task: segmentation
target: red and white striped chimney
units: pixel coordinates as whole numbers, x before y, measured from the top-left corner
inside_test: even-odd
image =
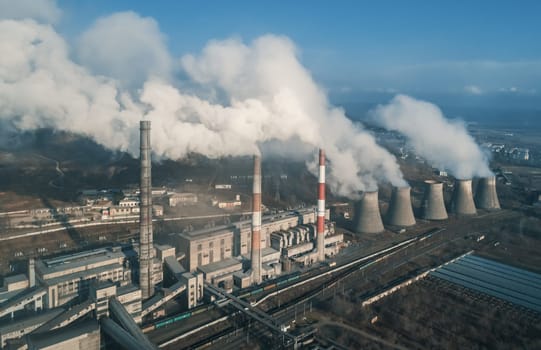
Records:
[[[317,243],[318,261],[325,261],[325,244],[324,240],[325,226],[325,154],[323,149],[319,149],[319,172],[318,197],[317,220]]]
[[[262,222],[261,213],[261,160],[260,156],[254,156],[253,192],[253,203],[252,226],[251,251],[251,259],[252,283],[257,284],[262,282],[261,273],[261,220]]]

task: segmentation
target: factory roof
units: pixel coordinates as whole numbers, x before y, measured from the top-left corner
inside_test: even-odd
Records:
[[[20,294],[24,293],[26,291],[20,289],[8,292],[7,289],[8,288],[4,288],[0,289],[0,305],[5,302],[15,297]]]
[[[27,276],[23,274],[17,274],[17,275],[6,277],[4,279],[4,285],[7,286],[8,284],[20,282],[28,280]]]
[[[228,269],[236,267],[240,270],[242,267],[242,263],[238,260],[234,258],[228,258],[223,260],[209,264],[201,266],[198,267],[198,271],[199,270],[206,274]]]
[[[154,244],[154,247],[155,249],[163,251],[164,250],[174,249],[174,247],[168,244]]]
[[[232,226],[219,226],[208,229],[196,230],[196,231],[180,233],[178,235],[188,240],[197,240],[205,238],[209,238],[219,236],[225,236],[232,235],[234,227]]]
[[[29,335],[29,343],[32,345],[31,348],[39,348],[37,349],[46,348],[55,345],[57,345],[68,340],[86,335],[90,333],[99,332],[99,326],[96,320],[88,319],[83,322],[77,323],[58,329],[43,333],[33,334]]]
[[[223,235],[232,233],[235,228],[239,229],[251,224],[251,219],[236,222],[229,225],[223,225],[187,232],[177,234],[189,240],[197,239],[205,237],[211,237],[216,235],[225,234]],[[314,211],[314,207],[309,207],[293,211],[289,211],[281,213],[268,215],[264,215],[262,218],[262,224],[288,219],[301,215],[308,214]]]
[[[123,286],[117,287],[117,295],[122,295],[137,291],[138,289],[139,291],[139,286],[135,285],[130,283],[130,284]]]
[[[241,270],[233,273],[234,276],[240,278],[250,278],[251,276],[251,274],[247,272]]]
[[[184,273],[186,271],[182,266],[176,259],[174,256],[169,256],[164,259],[167,266],[171,271],[175,275]]]
[[[275,254],[280,252],[270,247],[264,247],[266,248],[261,248],[261,254],[262,258],[264,256]]]
[[[507,301],[536,311],[541,313],[541,275],[533,272],[518,268],[474,255],[465,255],[431,272],[431,275],[448,281]]]
[[[11,320],[0,323],[0,334],[5,334],[17,331],[45,323],[57,316],[66,310],[62,308],[56,308],[47,311],[36,314],[31,315],[23,319],[15,320],[16,321]]]
[[[114,247],[110,249],[103,248],[67,255],[66,255],[51,259],[37,260],[36,263],[36,268],[44,275],[63,271],[69,269],[74,269],[93,264],[126,257],[126,254],[118,247]]]
[[[42,287],[38,286],[34,286],[23,290],[18,293],[10,298],[6,300],[1,304],[0,303],[0,308],[4,310],[14,306],[25,300],[37,297],[46,293],[46,290]]]
[[[280,252],[270,247],[260,248],[261,252],[261,256],[262,258],[273,255],[278,254],[279,256]],[[242,255],[242,258],[246,260],[250,260],[251,258],[251,257],[250,253],[246,253],[248,254]]]
[[[84,277],[91,275],[97,274],[117,268],[121,268],[124,266],[118,263],[114,263],[95,268],[89,269],[68,274],[53,278],[46,279],[45,284],[49,285],[49,286],[77,279],[85,279]]]

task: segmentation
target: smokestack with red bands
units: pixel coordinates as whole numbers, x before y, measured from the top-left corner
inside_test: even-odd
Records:
[[[317,243],[318,261],[325,261],[325,244],[324,240],[325,228],[325,154],[323,149],[319,149],[319,170],[318,193],[317,222]]]

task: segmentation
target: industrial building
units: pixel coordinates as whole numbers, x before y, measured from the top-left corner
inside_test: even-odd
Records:
[[[243,262],[251,261],[252,238],[251,233],[251,220],[246,220],[230,224],[189,232],[178,233],[173,236],[174,244],[179,253],[185,256],[182,262],[186,270],[192,272],[202,272],[207,281],[217,284],[224,282],[227,286],[232,286],[233,276],[235,272],[242,270]],[[300,230],[311,230],[310,240],[315,240],[316,209],[313,207],[300,210],[262,216],[260,243],[260,260],[263,267],[262,279],[271,278],[280,273],[281,268],[277,267],[282,253],[280,249],[272,246],[271,241],[276,232],[284,232],[296,228]],[[286,247],[294,246],[301,243],[292,242]],[[329,214],[327,210],[324,217],[328,218]],[[312,249],[316,246],[311,242]]]
[[[253,191],[253,210],[252,219],[196,231],[179,233],[172,237],[178,252],[184,254],[183,268],[191,272],[202,272],[208,282],[231,289],[235,280],[243,287],[248,280],[256,284],[265,279],[273,278],[281,273],[283,260],[292,259],[302,264],[310,264],[317,261],[323,261],[326,255],[330,256],[336,254],[343,239],[343,235],[335,235],[333,224],[325,224],[325,219],[329,220],[329,212],[325,210],[325,175],[324,153],[320,150],[320,172],[318,188],[319,197],[317,210],[313,207],[295,211],[263,216],[261,212],[261,160],[258,155],[254,157]]]
[[[69,255],[61,256],[57,258],[40,260],[36,260],[36,277],[39,282],[47,291],[47,297],[45,301],[46,308],[54,308],[65,304],[81,296],[85,297],[88,296],[90,284],[94,282],[107,281],[118,282],[119,286],[125,286],[131,283],[132,272],[130,259],[132,262],[135,251],[131,254],[121,250],[119,246],[108,249],[98,249]]]
[[[171,195],[170,193],[168,200],[169,206],[173,207],[180,206],[193,205],[198,203],[198,197],[196,194],[192,193],[172,193]]]
[[[86,320],[86,321],[70,326],[44,333],[32,334],[27,337],[28,350],[61,350],[84,349],[99,349],[101,337],[99,323],[95,320]]]

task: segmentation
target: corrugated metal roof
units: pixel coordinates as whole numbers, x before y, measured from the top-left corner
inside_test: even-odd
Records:
[[[448,281],[525,307],[536,311],[541,312],[541,275],[532,272],[507,265],[491,260],[472,255],[466,255],[446,265],[445,265],[430,273],[431,275]]]

